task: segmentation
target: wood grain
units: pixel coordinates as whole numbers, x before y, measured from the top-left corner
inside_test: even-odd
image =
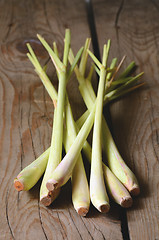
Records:
[[[146,83],[145,87],[135,93],[133,93],[121,100],[115,103],[111,107],[111,112],[113,123],[114,136],[116,140],[119,149],[128,165],[132,168],[139,180],[141,188],[141,193],[139,197],[134,200],[134,205],[131,209],[127,211],[128,229],[129,239],[158,239],[159,233],[159,210],[158,206],[159,194],[159,164],[158,159],[159,155],[158,146],[159,113],[158,104],[159,95],[158,91],[159,75],[158,65],[159,35],[159,6],[157,1],[144,1],[94,1],[94,10],[98,37],[100,45],[109,37],[112,41],[113,48],[112,52],[121,59],[122,55],[127,55],[126,63],[135,60],[138,66],[138,71],[145,71],[143,79]]]
[[[0,239],[58,239],[99,239],[122,239],[120,220],[120,209],[114,204],[109,214],[100,214],[92,206],[87,218],[80,218],[72,207],[71,198],[71,187],[69,183],[63,188],[59,197],[51,207],[47,208],[43,206],[39,203],[39,193],[40,181],[31,191],[17,193],[13,186],[13,180],[20,171],[44,151],[50,144],[53,110],[52,103],[40,81],[34,72],[32,66],[26,56],[26,42],[30,42],[39,58],[42,63],[48,62],[48,56],[36,38],[37,33],[42,34],[51,44],[54,39],[57,43],[61,54],[62,53],[63,39],[65,28],[70,27],[72,34],[72,46],[74,50],[78,49],[89,35],[89,27],[87,21],[87,15],[84,1],[51,1],[39,0],[4,1],[0,1],[0,39],[1,43],[0,47],[0,112],[1,116],[0,127],[0,231]],[[77,89],[77,82],[74,78],[69,84],[68,89],[75,116],[78,117],[85,106],[82,101]],[[51,63],[49,62],[48,72],[53,82],[57,87],[57,80]]]

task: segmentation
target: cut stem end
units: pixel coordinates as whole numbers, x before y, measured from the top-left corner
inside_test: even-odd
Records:
[[[110,207],[110,205],[108,204],[103,204],[99,206],[98,209],[101,213],[107,213],[109,211]]]
[[[24,189],[24,185],[23,184],[20,180],[16,179],[14,181],[14,186],[17,191],[22,191]]]
[[[51,205],[52,201],[52,200],[51,196],[47,195],[49,196],[43,196],[40,200],[40,201],[44,206],[48,206]]]
[[[50,180],[46,183],[46,186],[49,191],[53,191],[57,188],[58,182],[55,180],[52,179]]]
[[[130,193],[132,196],[136,196],[139,195],[140,191],[140,190],[139,186],[135,185],[134,185],[130,191]]]
[[[80,207],[76,210],[77,212],[80,216],[85,217],[87,214],[89,210],[88,208],[84,207]]]
[[[120,205],[125,208],[128,208],[132,206],[133,202],[132,198],[129,196],[125,196],[127,197],[122,197],[121,202],[120,200]]]
[[[40,198],[40,202],[45,206],[47,206],[51,205],[52,202],[56,199],[60,192],[60,188],[58,188],[53,191],[54,192],[50,191],[48,193],[48,195],[43,196]]]

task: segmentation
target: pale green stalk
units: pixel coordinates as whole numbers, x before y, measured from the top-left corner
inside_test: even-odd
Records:
[[[94,122],[94,116],[96,107],[95,104],[87,119],[80,130],[76,138],[71,146],[69,150],[63,159],[59,164],[55,170],[54,170],[52,179],[50,179],[47,183],[47,187],[49,191],[53,191],[63,185],[70,176],[71,178],[71,174],[74,166],[82,148],[85,141],[89,134]]]
[[[89,190],[88,183],[84,167],[82,157],[80,152],[79,157],[75,158],[73,162],[77,161],[76,162],[74,166],[74,162],[73,164],[69,166],[69,171],[65,177],[65,181],[67,181],[71,172],[72,192],[72,201],[75,209],[79,215],[84,216],[88,213],[89,208],[90,204],[90,195]],[[76,137],[77,136],[75,123],[73,117],[71,108],[67,97],[66,108],[65,124],[64,131],[64,144],[66,152],[67,153],[68,152]]]
[[[82,158],[81,153],[80,153],[72,172],[72,168],[71,166],[72,176],[71,178],[72,182],[72,201],[75,209],[79,215],[84,216],[88,213],[89,208],[90,204],[90,195],[89,190],[88,183],[84,167]],[[73,117],[71,107],[69,103],[68,97],[66,92],[66,105],[65,107],[66,111],[65,116],[64,135],[64,139],[63,139],[66,152],[67,153],[68,152],[76,137],[77,136],[75,123]],[[69,79],[79,59],[78,55],[81,55],[82,51],[79,51],[76,56],[76,58],[74,62],[71,66],[68,74],[67,77]],[[57,56],[58,56],[58,50],[55,42],[54,45],[54,50]],[[67,182],[68,179],[65,177]],[[84,69],[85,65],[83,65]]]
[[[102,130],[103,134],[103,150],[107,158],[108,164],[111,170],[118,178],[124,185],[133,195],[137,195],[139,192],[139,187],[138,182],[134,174],[133,173],[127,166],[123,160],[116,146],[112,137],[109,128],[103,116],[103,126]],[[92,95],[92,105],[89,105],[90,109],[89,107],[90,111],[96,98],[94,93],[94,98]],[[86,114],[85,112],[85,116],[86,118]]]
[[[139,193],[140,189],[139,188],[138,182],[135,176],[132,172],[127,166],[121,157],[117,149],[106,122],[103,116],[103,121],[105,126],[103,126],[103,150],[104,150],[107,157],[109,166],[110,168],[113,172],[119,179],[130,192],[134,195],[140,194]],[[83,94],[83,89],[84,83],[83,85],[84,79],[80,74],[78,67],[76,65],[75,72],[76,76],[79,82],[79,89],[86,105],[90,112],[92,108],[96,99],[96,98],[95,94],[94,94],[90,96],[90,92],[94,92],[85,88],[84,93],[86,94]],[[110,145],[114,147],[111,148],[112,152],[111,154],[110,149],[109,150],[109,155],[106,150],[107,150],[106,142],[109,142]],[[72,62],[74,58],[73,56],[73,52],[71,50],[69,56],[69,61]],[[99,68],[100,66],[99,61],[95,61],[96,65],[97,63]],[[108,102],[110,98],[106,98],[104,102]],[[85,117],[86,117],[88,113],[85,113]],[[111,163],[111,162],[113,162],[113,168]],[[120,165],[120,168],[116,167]],[[83,119],[84,121],[84,117],[82,117]],[[118,89],[115,90],[118,91]]]
[[[66,67],[67,69],[68,56],[70,45],[70,32],[67,28],[65,35],[64,53],[63,58],[63,63],[62,63],[53,51],[48,46],[44,39],[42,39],[38,34],[38,37],[41,42],[48,52],[53,61],[58,72],[59,83],[58,88],[57,107],[55,108],[53,124],[52,137],[50,151],[49,157],[45,173],[43,179],[40,191],[40,201],[45,205],[47,205],[51,203],[53,199],[52,200],[53,193],[50,194],[50,193],[46,187],[46,184],[51,177],[53,172],[56,168],[60,162],[62,157],[62,152],[63,130],[63,116],[65,99],[66,85],[66,77],[67,79],[66,72],[67,72]],[[51,199],[50,197],[51,194]]]
[[[55,151],[55,158],[54,155],[54,149],[57,149],[56,143],[57,139],[56,138],[56,134],[58,134],[55,128],[56,125],[57,127],[57,120],[58,122],[57,115],[57,108],[55,108],[54,112],[53,125],[53,129],[51,143],[49,156],[46,169],[44,175],[41,186],[40,191],[40,199],[41,203],[45,205],[45,206],[49,206],[57,196],[57,191],[53,193],[49,192],[47,188],[46,189],[46,184],[48,180],[52,174],[53,169],[55,169],[59,163],[60,161],[59,157],[57,160],[56,155],[57,156]],[[62,149],[61,150],[62,152]]]
[[[48,148],[41,156],[27,167],[24,169],[22,171],[18,176],[20,176],[23,181],[24,185],[24,189],[22,190],[28,190],[33,186],[34,186],[39,179],[42,175],[43,174],[48,160],[50,148]],[[74,182],[73,191],[74,206],[78,212],[79,208],[80,196],[83,196],[83,203],[85,198],[86,200],[86,206],[89,201],[86,199],[90,199],[87,196],[89,195],[87,194],[84,195],[84,193],[88,193],[85,191],[82,192],[83,188],[82,186],[82,190],[78,183],[81,183],[81,179],[84,180],[86,176],[82,177],[81,178],[83,171],[81,173],[82,168],[80,168],[81,170],[75,171],[74,169],[72,176],[72,182]],[[41,67],[36,57],[31,48],[30,49],[31,55],[35,57],[31,59],[37,60],[34,62],[33,60],[32,62],[35,67],[38,74],[45,86],[48,92],[51,93],[50,95],[53,100],[53,101],[57,100],[57,93],[46,74]],[[84,147],[84,151],[86,155],[89,155],[89,159],[90,159],[91,153],[91,147],[85,141]],[[121,203],[121,199],[125,199],[126,193],[123,194],[115,195],[119,197],[116,197],[115,201],[120,204]],[[115,187],[112,186],[116,186],[114,184],[109,187],[111,189],[110,193],[114,191]],[[39,171],[37,173],[37,168],[32,166],[37,166],[35,165],[39,166],[39,169],[41,169],[40,174],[39,173],[38,175]],[[73,179],[75,175],[75,179],[78,179],[78,176],[80,176],[80,181],[79,180],[75,181]],[[69,136],[65,139],[69,140],[70,134],[67,134]],[[80,190],[81,191],[82,194],[79,196],[79,195]],[[83,186],[86,186],[85,182],[84,184],[83,182]],[[70,145],[65,142],[65,145]],[[90,74],[90,78],[89,81],[91,79],[91,75]],[[70,133],[70,131],[66,132]],[[74,62],[77,62],[77,58],[76,61]],[[72,125],[71,128],[69,129],[72,129]],[[76,162],[79,163],[80,161]],[[42,166],[45,165],[45,167]],[[78,58],[79,60],[79,55]],[[72,122],[71,120],[70,123]],[[18,181],[17,179],[16,182]],[[19,189],[18,187],[17,190]],[[84,210],[86,209],[85,207]],[[83,210],[82,213],[83,215]]]
[[[101,141],[102,137],[101,138],[102,130],[102,123],[103,101],[105,88],[106,70],[106,66],[109,49],[109,44],[108,47],[104,44],[103,52],[103,56],[102,65],[100,69],[100,77],[99,81],[97,97],[96,102],[96,109],[95,116],[93,133],[92,148],[91,172],[90,175],[90,195],[92,204],[101,212],[106,212],[110,209],[109,202],[108,195],[107,195],[104,181],[102,163],[102,143]]]
[[[89,193],[88,184],[81,156],[81,153],[79,157],[79,158],[74,168],[72,175],[72,199],[74,206],[79,215],[85,216],[88,211],[90,202],[90,198]],[[46,74],[41,67],[34,53],[30,47],[30,54],[31,52],[30,59],[32,60],[31,56],[33,55],[34,57],[32,62],[36,69],[36,71],[40,77],[51,97],[54,103],[55,102],[57,101],[57,93],[47,76]],[[73,119],[71,108],[67,97],[66,100],[66,127],[68,130],[69,135],[65,133],[65,136],[68,135],[64,142],[65,147],[66,151],[67,152],[73,141],[76,136],[75,128],[73,124],[74,120]],[[83,50],[83,48],[81,48],[78,52],[68,72],[67,78],[69,78],[73,71],[75,66],[77,63],[80,57]],[[55,53],[58,57],[58,53],[56,43],[53,44]],[[58,71],[57,74],[59,75]],[[47,83],[46,81],[47,78]],[[66,128],[65,130],[66,133]],[[49,151],[48,154],[49,156]]]
[[[49,148],[34,161],[22,170],[14,180],[14,185],[16,189],[16,190],[21,191],[27,191],[31,189],[37,182],[40,178],[44,172],[46,168],[47,163],[50,150],[50,148]]]
[[[22,186],[22,189],[18,188],[18,183],[17,186],[17,190],[29,190],[32,186],[36,185],[35,184],[39,179],[43,173],[45,169],[47,162],[49,153],[49,149],[47,149],[41,156],[27,167],[21,171],[22,172],[18,175],[16,180],[15,181],[17,184],[18,182],[19,175],[21,179],[19,180],[23,182],[24,186]],[[32,54],[33,52],[28,56],[31,60],[36,69],[36,71],[43,82],[48,91],[49,95],[51,90],[53,97],[54,95],[54,99],[57,99],[57,93],[53,86],[52,85],[46,74],[41,67],[37,59],[36,58],[35,54]],[[38,166],[38,169],[42,169],[39,171],[37,171],[37,167],[35,166]],[[130,91],[131,89],[129,90],[129,89],[124,92],[126,92]],[[91,149],[87,151],[91,153]],[[109,97],[109,101],[110,99],[112,97]],[[36,176],[36,178],[34,177],[32,176]],[[88,89],[90,89],[89,87]],[[36,64],[35,63],[36,61]],[[91,91],[92,93],[92,90]]]

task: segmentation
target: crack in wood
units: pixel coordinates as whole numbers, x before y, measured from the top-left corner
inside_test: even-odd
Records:
[[[13,12],[13,1],[11,1],[11,7],[12,11],[11,9],[10,19],[10,23],[8,25],[8,30],[2,41],[3,42],[5,42],[8,38],[11,31],[11,29],[13,26],[13,15],[14,17]]]
[[[67,236],[67,235],[64,229],[63,225],[59,216],[59,214],[57,210],[56,212],[58,219],[58,220],[63,231],[62,233],[61,229],[60,231],[63,238],[64,239],[68,239]],[[64,235],[63,237],[63,233],[64,232],[65,237]]]
[[[156,160],[159,161],[159,158],[156,150],[155,147],[153,136],[153,128],[152,124],[151,115],[150,116],[150,123],[152,134],[152,139],[151,137],[152,142],[152,146],[154,151],[155,157],[156,155]],[[153,121],[155,119],[154,116],[154,110],[153,106],[152,101],[151,93],[149,93],[150,99],[151,109],[152,117]],[[156,134],[156,131],[155,132]]]
[[[40,207],[39,203],[39,199],[38,202],[38,207],[39,217],[41,228],[45,237],[46,240],[48,240],[48,238],[44,228],[42,220]]]
[[[76,229],[81,239],[83,240],[82,236],[75,223],[73,219],[69,208],[68,207],[68,212],[72,222]]]
[[[120,15],[121,15],[121,12],[123,8],[124,4],[124,0],[122,0],[120,5],[116,14],[115,23],[116,34],[118,46],[119,44],[119,28],[120,28],[118,24]]]
[[[119,18],[124,5],[124,0],[122,0],[118,9],[117,14],[116,12],[115,24],[115,28],[119,28],[118,21],[119,23]]]
[[[102,236],[104,240],[106,239],[104,236],[104,235],[101,230],[96,227],[95,224],[93,224],[94,228],[101,233]],[[94,239],[94,238],[93,237],[93,239]]]
[[[94,239],[87,227],[83,219],[82,220],[82,216],[81,219],[87,231],[91,238],[92,239]]]
[[[8,198],[9,190],[7,189],[6,197],[5,201],[6,207],[6,216],[7,224],[9,228],[9,230],[11,234],[13,240],[15,240],[15,237],[14,237],[12,228],[9,220],[8,209]]]

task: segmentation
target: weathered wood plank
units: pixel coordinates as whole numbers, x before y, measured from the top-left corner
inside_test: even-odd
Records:
[[[122,239],[120,228],[119,210],[117,206],[114,206],[115,210],[112,209],[109,214],[105,215],[100,214],[92,206],[87,218],[80,218],[72,207],[71,198],[71,188],[69,184],[63,188],[60,196],[51,207],[47,208],[38,203],[40,182],[30,192],[25,192],[17,193],[13,186],[13,179],[19,173],[22,168],[26,166],[46,149],[50,144],[51,132],[53,109],[51,101],[40,81],[34,72],[32,66],[26,56],[26,49],[25,45],[27,41],[31,42],[41,62],[46,62],[48,57],[36,38],[36,33],[42,34],[51,44],[53,40],[56,40],[61,53],[62,50],[64,31],[66,27],[70,27],[72,34],[72,46],[74,50],[78,49],[89,35],[89,28],[87,22],[87,17],[84,1],[42,1],[37,0],[31,1],[0,1],[0,39],[1,43],[0,58],[0,111],[1,115],[0,128],[0,203],[0,239],[59,239],[118,239]],[[74,78],[68,87],[71,101],[74,108],[74,112],[77,117],[84,108],[84,105],[77,90],[77,83]],[[48,71],[54,84],[57,85],[57,78],[50,62],[49,64]]]
[[[94,7],[97,30],[100,45],[106,38],[111,38],[113,46],[112,52],[121,59],[122,55],[127,54],[127,63],[131,60],[135,60],[139,67],[137,71],[144,71],[145,73],[143,78],[146,83],[145,87],[135,93],[133,93],[123,99],[112,105],[111,109],[113,124],[114,134],[118,146],[125,160],[135,173],[139,180],[141,188],[141,193],[139,197],[134,200],[134,205],[127,213],[128,226],[130,239],[158,239],[159,233],[159,216],[158,201],[159,187],[158,139],[159,121],[158,100],[159,96],[158,91],[158,85],[159,81],[158,76],[159,72],[158,67],[158,57],[159,43],[158,39],[159,35],[159,22],[158,5],[157,1],[144,1],[93,1]]]

